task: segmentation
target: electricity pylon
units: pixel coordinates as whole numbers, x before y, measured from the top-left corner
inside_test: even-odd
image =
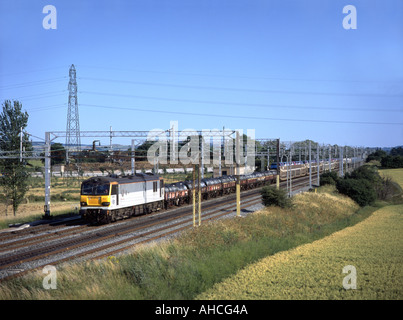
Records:
[[[72,151],[79,152],[81,149],[80,132],[79,119],[79,115],[78,106],[77,93],[76,70],[74,64],[72,64],[69,71],[69,79],[70,77],[68,88],[69,92],[68,105],[67,124],[66,131],[66,149],[70,152]]]

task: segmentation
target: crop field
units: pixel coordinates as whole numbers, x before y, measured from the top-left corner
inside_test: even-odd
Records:
[[[377,210],[370,217],[356,225],[342,230],[322,239],[309,244],[305,244],[291,250],[281,252],[263,259],[256,263],[251,265],[197,297],[199,299],[394,299],[401,300],[403,296],[403,272],[401,268],[403,261],[403,205],[390,205]],[[349,273],[343,273],[344,266],[354,266],[356,273],[356,289],[346,290],[343,286],[344,279]],[[391,178],[403,188],[403,169],[388,169],[379,171],[382,176]],[[305,196],[294,200],[302,210],[307,200],[311,200],[311,209],[307,211],[312,213],[312,206],[327,207],[319,204],[318,200],[310,199]],[[329,202],[332,196],[331,187],[320,188]],[[338,205],[343,206],[343,200],[339,198],[337,202],[333,202],[331,206]]]
[[[383,169],[379,171],[381,175],[385,177],[389,177],[400,185],[401,188],[403,188],[403,169]]]
[[[378,210],[370,217],[356,225],[337,232],[323,239],[265,258],[241,271],[237,274],[197,297],[199,299],[394,299],[401,300],[403,296],[403,271],[401,267],[403,263],[403,205],[387,206]],[[356,289],[346,290],[343,286],[343,280],[348,274],[342,272],[344,267],[349,265],[354,266],[356,270]]]

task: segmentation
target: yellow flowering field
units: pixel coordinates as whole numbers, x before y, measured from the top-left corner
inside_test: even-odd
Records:
[[[403,296],[403,273],[402,269],[403,261],[403,205],[396,205],[382,208],[373,213],[370,217],[352,227],[346,228],[318,241],[267,257],[253,264],[198,296],[197,299],[396,299],[401,300]],[[356,273],[356,289],[345,289],[342,283],[353,284],[348,278],[354,274],[350,271],[343,273],[344,266],[354,266]]]

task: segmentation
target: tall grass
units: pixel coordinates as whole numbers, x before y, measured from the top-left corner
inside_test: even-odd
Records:
[[[369,208],[361,209],[353,201],[346,197],[332,194],[330,193],[306,193],[295,197],[295,207],[286,209],[271,207],[243,218],[224,219],[217,222],[207,223],[198,228],[192,229],[171,240],[138,248],[129,255],[109,259],[105,262],[87,262],[72,266],[58,267],[58,290],[43,290],[41,285],[42,275],[34,275],[0,284],[0,299],[160,299],[192,299],[215,284],[232,275],[249,264],[269,255],[301,245],[323,237],[366,218],[374,209]]]

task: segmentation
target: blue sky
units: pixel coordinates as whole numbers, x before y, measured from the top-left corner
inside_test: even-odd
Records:
[[[255,129],[255,138],[279,138],[284,141],[311,139],[324,143],[358,146],[394,146],[403,144],[403,4],[400,0],[375,1],[333,0],[277,1],[261,0],[123,0],[119,1],[1,0],[0,5],[0,100],[19,99],[30,115],[28,131],[35,136],[44,137],[45,131],[61,131],[66,129],[68,72],[72,63],[76,66],[81,130],[135,130],[168,129],[170,121],[179,121],[179,130],[188,129]],[[343,29],[343,6],[351,4],[357,8],[357,30]],[[42,22],[46,15],[41,10],[49,3],[57,8],[57,30],[43,29]],[[113,141],[130,144],[130,139]]]

